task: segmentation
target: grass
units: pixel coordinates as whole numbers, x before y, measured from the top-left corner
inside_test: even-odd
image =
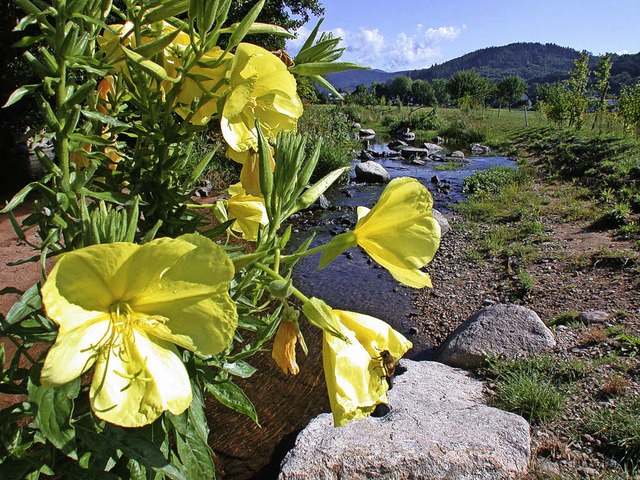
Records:
[[[615,407],[609,404],[601,405],[590,408],[586,411],[583,427],[586,433],[599,437],[614,456],[627,463],[636,464],[640,461],[640,423],[638,419],[640,415],[640,398],[636,395],[619,396],[619,401],[615,402]]]

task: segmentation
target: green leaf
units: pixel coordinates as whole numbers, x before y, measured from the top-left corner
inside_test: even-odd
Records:
[[[163,453],[148,437],[144,435],[144,429],[117,429],[120,433],[118,436],[110,432],[104,432],[100,434],[92,432],[84,432],[89,434],[94,438],[90,439],[98,445],[110,444],[110,448],[121,450],[123,454],[149,468],[174,480],[186,480],[187,478],[181,470],[167,459]]]
[[[293,210],[290,214],[294,213],[300,210],[307,208],[313,204],[326,190],[330,186],[344,173],[348,171],[352,167],[343,167],[343,168],[335,170],[326,175],[302,194],[297,200]]]
[[[235,218],[224,222],[220,224],[213,228],[200,232],[200,234],[206,237],[211,239],[216,237],[226,232],[229,227],[235,222]]]
[[[343,99],[343,97],[335,88],[332,84],[323,77],[319,75],[315,75],[310,77],[315,82],[322,87],[328,90],[338,99]]]
[[[234,362],[226,363],[223,365],[223,369],[233,375],[243,378],[249,378],[255,373],[257,369],[248,363],[242,360],[239,360]]]
[[[361,65],[349,62],[313,62],[307,63],[298,64],[288,70],[293,74],[301,76],[308,76],[325,75],[330,73],[356,69],[370,69],[370,67],[362,66]]]
[[[176,16],[185,12],[189,9],[190,0],[172,0],[174,1],[164,2],[160,7],[150,10],[144,15],[143,20],[144,23],[153,23],[165,20],[171,17]]]
[[[206,387],[209,392],[214,395],[219,402],[228,407],[236,411],[249,417],[259,426],[256,409],[253,404],[241,388],[229,380],[219,382],[206,382]]]
[[[88,197],[94,198],[121,205],[126,206],[134,205],[136,201],[136,198],[128,194],[117,192],[93,192],[83,187],[82,192]]]
[[[0,209],[0,213],[7,213],[11,211],[21,204],[22,204],[25,199],[34,188],[39,185],[39,182],[31,182],[21,189],[1,211]]]
[[[184,468],[186,477],[190,479],[215,479],[215,467],[212,459],[213,452],[207,443],[209,432],[204,411],[204,404],[200,388],[196,385],[192,385],[192,390],[194,394],[192,402],[188,410],[180,416],[166,415],[176,428],[176,444],[179,456]]]
[[[175,38],[182,32],[179,28],[168,35],[163,36],[156,40],[152,42],[137,47],[134,51],[140,55],[145,58],[150,58],[163,50],[172,43]]]
[[[258,22],[255,22],[250,26],[245,35],[254,34],[265,34],[281,36],[289,38],[296,37],[287,30],[277,25],[270,24]],[[226,28],[220,30],[220,33],[234,33],[240,25],[239,23],[235,23],[230,26]]]
[[[28,95],[33,95],[33,94],[39,86],[39,84],[33,84],[31,85],[25,85],[18,88],[11,94],[7,101],[2,108],[5,108],[12,105]]]
[[[164,68],[156,63],[144,57],[138,53],[123,46],[119,46],[124,54],[130,61],[139,66],[141,70],[153,77],[157,82],[168,81],[173,82],[176,80],[170,77]]]
[[[242,40],[249,31],[264,6],[266,0],[261,0],[255,4],[249,12],[237,26],[230,38],[225,53],[228,52],[242,41]]]
[[[29,399],[37,405],[36,422],[42,433],[51,443],[72,459],[78,460],[76,448],[76,434],[75,429],[71,423],[73,412],[73,401],[77,396],[80,390],[80,377],[64,386],[54,388],[39,386],[29,382]]]
[[[8,326],[16,324],[34,312],[39,311],[42,307],[42,302],[39,288],[39,284],[32,285],[11,308],[7,314],[3,326],[3,330]]]

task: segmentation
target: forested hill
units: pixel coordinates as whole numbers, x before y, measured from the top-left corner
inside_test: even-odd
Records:
[[[470,53],[458,58],[424,70],[405,71],[399,73],[408,75],[414,79],[432,80],[436,78],[443,78],[447,79],[457,72],[463,70],[474,70],[482,76],[494,82],[498,82],[506,77],[517,75],[528,81],[536,79],[566,75],[572,68],[574,60],[578,57],[579,52],[573,49],[552,44],[528,43],[514,43],[505,46],[484,48]]]
[[[566,78],[580,52],[574,49],[551,44],[531,43],[515,43],[504,46],[484,48],[427,69],[395,72],[391,73],[378,70],[357,70],[331,74],[328,78],[337,88],[350,91],[360,84],[370,86],[373,82],[384,83],[399,75],[409,75],[413,80],[420,79],[430,81],[437,78],[449,79],[456,72],[464,70],[474,70],[491,81],[497,82],[509,76],[517,75],[525,79],[530,86],[541,83],[558,81]],[[640,78],[640,53],[629,55],[613,55],[611,77],[612,91],[617,92],[620,84],[633,84]],[[590,66],[595,70],[599,58],[592,55]]]

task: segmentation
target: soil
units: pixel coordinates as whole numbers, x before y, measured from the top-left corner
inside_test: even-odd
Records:
[[[596,334],[608,324],[623,324],[626,333],[640,336],[640,316],[639,275],[635,262],[601,257],[603,251],[620,252],[632,247],[631,243],[604,231],[595,230],[583,221],[567,220],[558,215],[546,216],[543,221],[548,239],[540,247],[539,257],[527,265],[527,271],[534,281],[533,288],[527,291],[518,288],[514,275],[514,259],[495,258],[481,259],[471,254],[477,246],[477,240],[462,227],[463,223],[457,215],[449,217],[453,230],[444,237],[439,252],[427,268],[435,288],[421,291],[416,298],[412,340],[425,344],[439,344],[469,316],[484,306],[498,302],[512,302],[530,307],[546,322],[571,309],[579,312],[604,311],[608,317],[605,324],[562,326],[556,329],[558,355],[580,358],[596,358],[608,349],[608,338]],[[319,412],[328,410],[321,360],[320,338],[315,328],[304,332],[310,351],[310,356],[299,358],[302,373],[296,377],[285,377],[273,364],[268,351],[253,357],[251,363],[258,368],[258,374],[239,383],[256,404],[261,427],[212,401],[208,401],[208,417],[211,430],[210,442],[218,457],[219,472],[227,479],[275,478],[279,463],[287,449],[291,447],[298,431]],[[598,473],[615,465],[596,439],[571,434],[573,424],[588,396],[576,392],[566,404],[571,406],[563,417],[544,427],[532,425],[532,464],[533,478],[540,478],[539,471],[549,475],[578,475],[585,478],[598,478]],[[31,248],[16,238],[6,214],[0,216],[0,289],[9,286],[21,289],[27,288],[39,279],[40,267],[31,263],[11,267],[6,264],[32,256]],[[627,387],[640,393],[638,368],[628,374]],[[584,389],[597,389],[606,379],[606,373],[597,372]],[[5,314],[17,297],[3,294],[0,298],[0,313]],[[28,206],[17,211],[19,220],[29,213]],[[535,194],[545,194],[541,185]]]

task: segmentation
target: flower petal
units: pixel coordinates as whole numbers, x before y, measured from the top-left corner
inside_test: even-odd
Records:
[[[101,345],[106,341],[110,330],[110,318],[103,313],[91,320],[88,320],[78,327],[70,329],[60,329],[55,342],[48,352],[41,373],[41,383],[46,386],[57,386],[65,384],[86,372],[95,362]]]
[[[378,357],[382,351],[387,350],[394,358],[399,359],[412,347],[412,343],[388,324],[381,320],[371,316],[354,312],[344,311],[334,309],[333,311],[339,318],[341,322],[345,327],[354,332],[357,340],[368,352],[373,357]]]
[[[341,426],[352,420],[363,418],[371,414],[377,405],[387,401],[386,392],[389,387],[380,372],[376,371],[379,367],[364,347],[358,342],[354,333],[344,327],[342,333],[348,338],[348,342],[323,331],[323,358],[324,372],[335,426]]]
[[[119,290],[113,283],[112,279],[123,264],[139,247],[135,244],[121,243],[115,243],[90,246],[64,254],[55,265],[42,288],[43,303],[48,315],[56,322],[69,328],[74,328],[83,323],[86,319],[95,317],[97,312],[108,312],[110,306]]]
[[[168,269],[156,285],[137,296],[131,303],[131,307],[137,314],[162,317],[168,319],[165,325],[176,337],[166,338],[164,333],[158,331],[158,335],[167,340],[174,341],[185,348],[207,355],[219,353],[227,346],[237,325],[237,314],[235,306],[228,293],[229,284],[234,274],[233,264],[222,248],[207,238],[196,234],[179,236],[175,241],[190,244],[194,249],[185,254]],[[183,343],[185,336],[192,341],[187,344]],[[155,336],[156,332],[148,331]]]
[[[126,427],[140,427],[151,423],[167,410],[176,415],[182,413],[191,404],[192,392],[187,372],[174,346],[162,341],[152,341],[143,333],[133,330],[130,336],[122,338],[122,343],[106,352],[97,362],[90,393],[91,406],[96,416],[111,423]]]

